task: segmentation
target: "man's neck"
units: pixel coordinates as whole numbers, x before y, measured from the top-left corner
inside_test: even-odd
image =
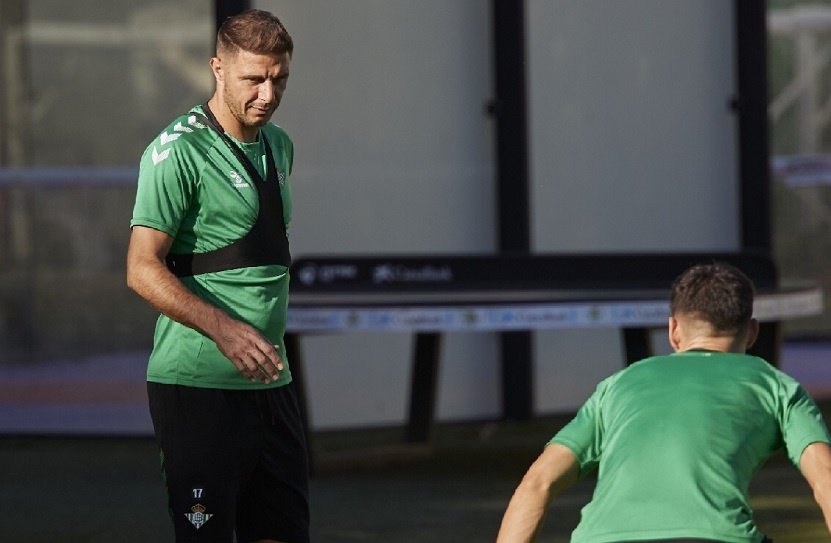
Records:
[[[746,351],[746,343],[743,338],[738,338],[734,336],[723,336],[709,337],[700,337],[692,338],[688,341],[683,343],[679,346],[678,351],[687,351],[694,350],[744,354]]]
[[[257,141],[259,130],[255,127],[245,127],[236,119],[224,103],[215,94],[208,102],[208,106],[219,124],[227,134],[242,142],[248,143],[252,143]]]

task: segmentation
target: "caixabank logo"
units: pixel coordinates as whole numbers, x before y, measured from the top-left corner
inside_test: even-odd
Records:
[[[448,266],[436,266],[432,265],[410,266],[399,264],[385,263],[374,267],[372,273],[372,281],[376,284],[405,283],[448,283],[452,282],[454,277],[452,269]]]

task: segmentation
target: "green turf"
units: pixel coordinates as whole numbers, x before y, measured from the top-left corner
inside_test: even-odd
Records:
[[[548,436],[563,423],[561,416],[520,423],[439,425],[432,448],[409,449],[396,446],[402,435],[401,429],[334,432],[315,434],[316,474],[312,481],[313,542],[322,543],[379,542],[390,543],[422,541],[437,543],[493,541],[505,506],[517,482]],[[5,543],[76,542],[154,542],[171,540],[155,445],[150,439],[82,438],[4,438],[0,440],[0,540]],[[806,543],[830,541],[808,488],[796,470],[781,457],[776,457],[763,468],[752,488],[752,501],[759,525],[778,543]],[[592,481],[585,481],[555,501],[540,542],[565,543],[592,488]]]

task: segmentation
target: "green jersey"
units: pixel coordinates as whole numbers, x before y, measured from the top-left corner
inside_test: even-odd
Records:
[[[257,219],[259,200],[254,181],[217,132],[208,127],[198,105],[188,113],[176,119],[148,146],[141,159],[136,200],[131,225],[148,227],[164,232],[173,238],[170,253],[207,253],[227,246],[245,236]],[[201,299],[250,324],[277,346],[286,368],[276,383],[266,384],[249,382],[206,335],[162,315],[158,319],[147,375],[149,381],[198,387],[237,389],[263,388],[282,385],[291,381],[283,338],[288,300],[289,270],[286,266],[273,264],[244,267],[181,277],[183,284]],[[261,128],[257,143],[235,142],[264,179],[267,171],[265,145],[269,145],[276,169],[282,200],[284,220],[287,230],[291,217],[291,192],[289,180],[293,157],[293,145],[285,131],[270,123]]]
[[[763,537],[754,524],[747,494],[751,478],[769,456],[783,447],[797,468],[803,449],[813,442],[831,442],[821,415],[814,402],[797,382],[758,357],[740,354],[691,351],[645,359],[603,381],[575,417],[550,441],[568,447],[577,457],[582,475],[598,468],[598,478],[592,501],[582,510],[581,521],[572,536],[572,543],[594,543],[682,538],[695,538],[741,543],[762,541]]]

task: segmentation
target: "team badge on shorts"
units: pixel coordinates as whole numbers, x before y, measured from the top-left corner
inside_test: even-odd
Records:
[[[211,514],[205,513],[206,509],[202,504],[198,503],[191,507],[191,513],[185,513],[185,515],[191,523],[197,530],[203,526],[213,515]]]

